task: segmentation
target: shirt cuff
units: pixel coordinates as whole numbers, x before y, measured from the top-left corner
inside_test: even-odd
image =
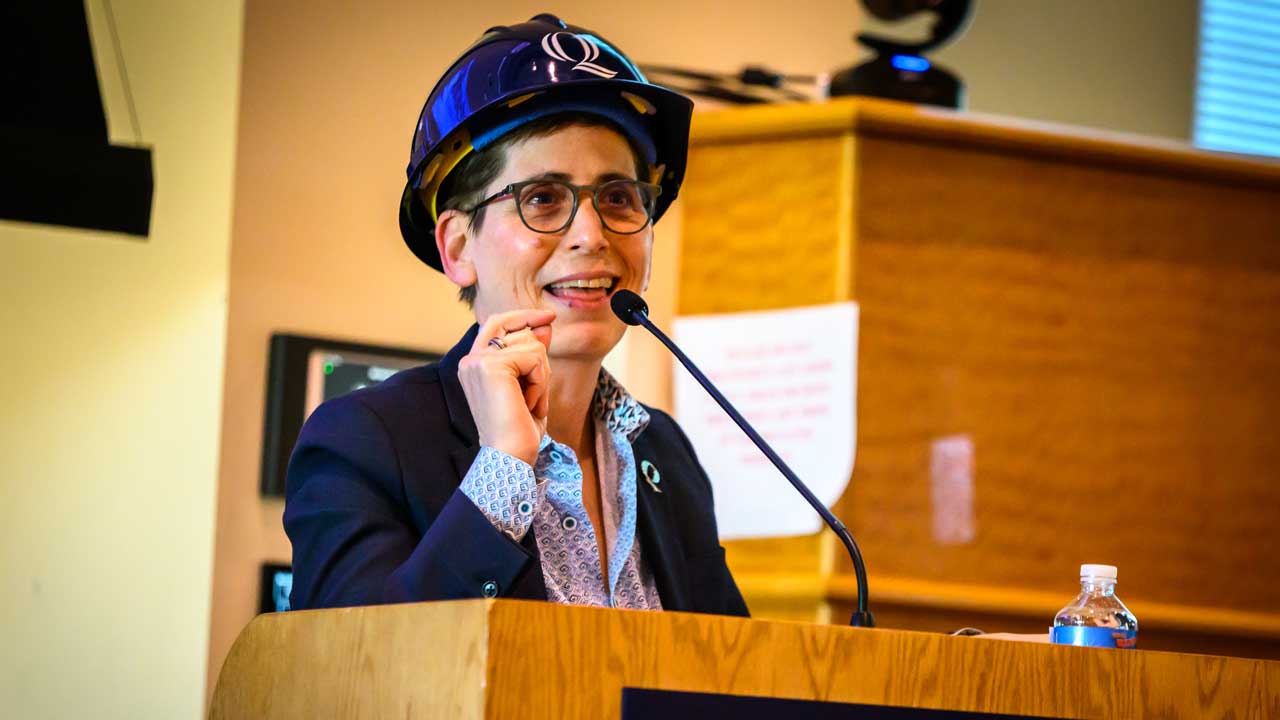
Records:
[[[488,519],[494,527],[517,541],[521,540],[531,527],[539,499],[539,489],[533,467],[524,461],[494,448],[483,445],[461,483],[460,489]]]

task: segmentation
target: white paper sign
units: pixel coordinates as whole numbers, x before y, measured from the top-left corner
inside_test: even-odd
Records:
[[[853,471],[855,457],[858,308],[854,302],[783,310],[683,317],[674,320],[674,339],[824,504],[830,506],[843,494]],[[773,465],[675,359],[675,413],[711,479],[714,491],[718,526],[721,538],[753,538],[811,534],[824,526],[820,518]]]

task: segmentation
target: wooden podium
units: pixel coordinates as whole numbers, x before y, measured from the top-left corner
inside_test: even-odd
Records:
[[[677,310],[680,315],[769,310],[854,300],[859,304],[856,465],[846,494],[832,508],[862,543],[877,617],[885,626],[938,631],[964,626],[1037,633],[1075,591],[1078,565],[1096,561],[1120,566],[1118,593],[1138,616],[1147,648],[1280,659],[1280,529],[1280,258],[1280,163],[1201,151],[1183,144],[869,99],[841,99],[824,103],[763,106],[695,114],[682,208]],[[851,566],[830,532],[810,537],[728,541],[728,563],[756,617],[829,621],[848,616],[855,594]],[[936,452],[949,441],[969,448],[970,474],[937,473]]]
[[[222,669],[210,712],[215,720],[242,718],[588,718],[691,717],[695,707],[702,717],[885,717],[863,705],[903,707],[890,717],[957,717],[927,710],[1060,718],[1280,717],[1280,662],[1159,652],[1082,648],[880,629],[865,629],[675,613],[624,611],[509,600],[471,600],[259,615],[239,636]]]

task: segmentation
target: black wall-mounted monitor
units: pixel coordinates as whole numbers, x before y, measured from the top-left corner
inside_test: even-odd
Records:
[[[260,488],[262,496],[283,497],[288,460],[303,424],[312,411],[324,401],[383,381],[397,372],[440,359],[441,354],[407,348],[378,346],[287,334],[273,334],[270,342]]]

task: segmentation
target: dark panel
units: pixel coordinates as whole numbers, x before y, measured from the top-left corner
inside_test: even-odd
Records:
[[[0,128],[0,154],[5,160],[0,166],[0,217],[12,220],[118,232],[141,236],[149,234],[153,186],[151,150],[113,146],[73,136],[60,136],[50,132],[27,129]]]
[[[0,109],[0,217],[13,220],[103,230],[145,236],[149,233],[153,185],[151,150],[110,146],[83,3],[79,0],[24,0],[0,4],[0,91],[5,97]]]
[[[1038,716],[1028,716],[833,702],[829,702],[629,688],[623,688],[622,720],[701,720],[731,717],[737,720],[865,720],[958,720],[962,718],[1007,719],[1012,718],[1033,718]]]
[[[0,4],[0,84],[6,100],[0,104],[0,125],[51,130],[107,144],[107,128],[84,7],[83,0],[10,0]]]

